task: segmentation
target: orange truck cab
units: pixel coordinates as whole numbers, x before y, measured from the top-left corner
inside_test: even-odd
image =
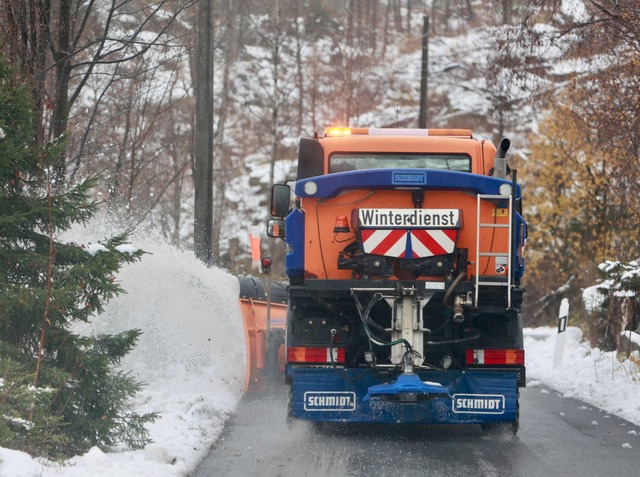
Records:
[[[503,139],[498,148],[488,141],[475,139],[468,129],[411,129],[333,128],[316,137],[301,139],[293,205],[288,184],[274,185],[268,235],[284,238],[287,244],[286,270],[289,281],[286,332],[286,379],[291,387],[289,411],[294,418],[334,422],[406,422],[482,424],[485,429],[503,424],[517,431],[519,420],[518,389],[526,384],[520,308],[523,294],[520,282],[524,272],[523,250],[527,234],[526,223],[521,215],[521,192],[515,172],[508,169],[506,155],[510,141]]]

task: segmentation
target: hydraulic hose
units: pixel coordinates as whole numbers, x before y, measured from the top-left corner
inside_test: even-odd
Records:
[[[464,277],[466,275],[463,273],[459,273],[458,275],[446,291],[442,301],[445,306],[450,308],[449,304],[448,304],[450,299],[453,292],[456,287]]]
[[[375,293],[373,298],[369,302],[364,312],[360,313],[360,316],[364,331],[370,341],[378,346],[385,347],[394,346],[398,344],[404,344],[408,351],[412,351],[411,345],[406,339],[402,338],[386,343],[374,336],[368,324],[368,318],[372,308],[379,301],[383,299],[383,296],[379,293]],[[358,306],[358,311],[361,312],[361,306],[356,296],[355,295]]]

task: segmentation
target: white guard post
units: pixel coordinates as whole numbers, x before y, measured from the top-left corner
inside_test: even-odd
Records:
[[[561,302],[558,321],[558,331],[554,359],[554,368],[558,368],[562,365],[565,342],[566,330],[568,320],[569,306],[569,302],[567,298],[563,298]]]

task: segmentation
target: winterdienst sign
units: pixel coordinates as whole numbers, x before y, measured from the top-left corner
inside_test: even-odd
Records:
[[[459,209],[383,209],[363,208],[358,210],[358,223],[360,228],[427,228],[431,227],[446,228],[458,228],[460,225],[460,218],[461,214]]]

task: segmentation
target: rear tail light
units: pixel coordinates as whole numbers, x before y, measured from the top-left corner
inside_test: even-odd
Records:
[[[287,362],[292,363],[345,363],[345,349],[336,347],[287,347]]]
[[[471,349],[466,351],[466,364],[503,365],[524,365],[525,354],[523,349]]]

